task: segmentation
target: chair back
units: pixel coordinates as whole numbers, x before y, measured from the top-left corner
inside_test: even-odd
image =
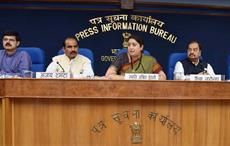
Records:
[[[19,47],[18,50],[26,51],[30,56],[32,61],[32,66],[31,70],[34,72],[43,72],[45,69],[45,56],[44,52],[41,48],[33,47]]]
[[[118,55],[122,53],[127,53],[128,50],[125,48],[123,48],[119,50],[117,54]],[[151,55],[149,51],[145,50],[144,51],[144,55],[149,55],[150,56]]]
[[[187,53],[172,53],[172,55],[171,53],[169,57],[168,68],[168,74],[167,75],[169,80],[173,80],[173,74],[176,62],[184,59],[187,57]]]
[[[91,60],[92,67],[93,67],[94,61],[94,57],[93,53],[90,49],[86,48],[79,48],[78,51],[78,53],[86,57]],[[64,54],[64,49],[60,49],[58,52],[58,55]]]

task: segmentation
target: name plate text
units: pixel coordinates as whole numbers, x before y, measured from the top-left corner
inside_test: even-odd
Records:
[[[221,81],[221,75],[191,75],[189,76],[190,80],[191,81]]]
[[[159,80],[159,75],[157,74],[145,74],[131,73],[126,73],[125,76],[125,80]]]
[[[36,72],[36,78],[52,79],[69,79],[70,77],[70,73],[62,72],[51,73],[47,72]]]

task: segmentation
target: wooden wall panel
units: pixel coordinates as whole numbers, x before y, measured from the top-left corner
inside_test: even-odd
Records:
[[[131,139],[132,135],[130,126],[136,122],[140,123],[142,128],[141,133],[142,141],[138,146],[160,146],[164,145],[171,146],[226,146],[230,145],[230,128],[229,124],[230,118],[230,86],[228,82],[192,82],[170,81],[140,81],[83,80],[49,80],[27,79],[6,79],[0,82],[0,86],[4,87],[1,110],[2,134],[2,146],[38,146],[42,145],[49,146],[115,146],[120,145],[133,146]],[[181,127],[179,131],[175,132],[175,126]]]
[[[131,133],[130,126],[135,120],[141,123],[143,127],[143,146],[159,146],[163,145],[176,146],[192,146],[196,145],[201,146],[215,146],[219,144],[225,146],[230,144],[228,138],[224,139],[223,137],[229,136],[230,125],[229,127],[226,117],[229,117],[230,109],[222,108],[222,101],[186,101],[180,100],[173,103],[168,100],[156,101],[152,102],[151,100],[136,100],[132,101],[128,100],[113,100],[109,99],[105,100],[101,99],[14,99],[14,134],[15,139],[13,143],[17,146],[44,145],[51,146],[61,146],[65,145],[72,146],[78,146],[82,145],[86,146],[97,145],[95,146],[106,145],[114,146],[119,145],[124,145],[131,146]],[[164,126],[160,121],[160,115],[166,115],[177,124],[182,126],[182,130],[175,135],[167,126],[167,122]],[[101,120],[105,122],[106,127],[99,133],[93,133],[91,130],[93,125],[97,124]],[[129,112],[129,119],[120,116],[122,123],[115,122],[111,116],[114,113],[124,114],[125,110]],[[158,114],[156,120],[150,120],[147,116],[149,112],[157,112]],[[140,118],[137,119],[131,115],[134,110],[140,110]],[[227,102],[226,105],[230,106],[230,102]]]

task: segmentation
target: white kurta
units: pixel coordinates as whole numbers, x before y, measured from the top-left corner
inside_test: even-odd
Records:
[[[46,72],[67,72],[75,75],[88,76],[94,76],[94,73],[92,68],[90,59],[89,59],[86,57],[79,54],[73,59],[71,61],[64,53],[63,55],[59,55],[52,58],[52,62],[49,65],[46,70]]]

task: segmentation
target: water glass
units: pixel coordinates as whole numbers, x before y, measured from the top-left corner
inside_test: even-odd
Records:
[[[185,78],[184,79],[184,74],[181,72],[174,72],[174,80],[184,80]]]
[[[221,75],[221,81],[225,81],[226,79],[225,80],[225,75]]]
[[[28,70],[23,70],[22,77],[25,78],[33,78],[33,72]]]
[[[0,73],[0,78],[5,78],[5,73]]]

